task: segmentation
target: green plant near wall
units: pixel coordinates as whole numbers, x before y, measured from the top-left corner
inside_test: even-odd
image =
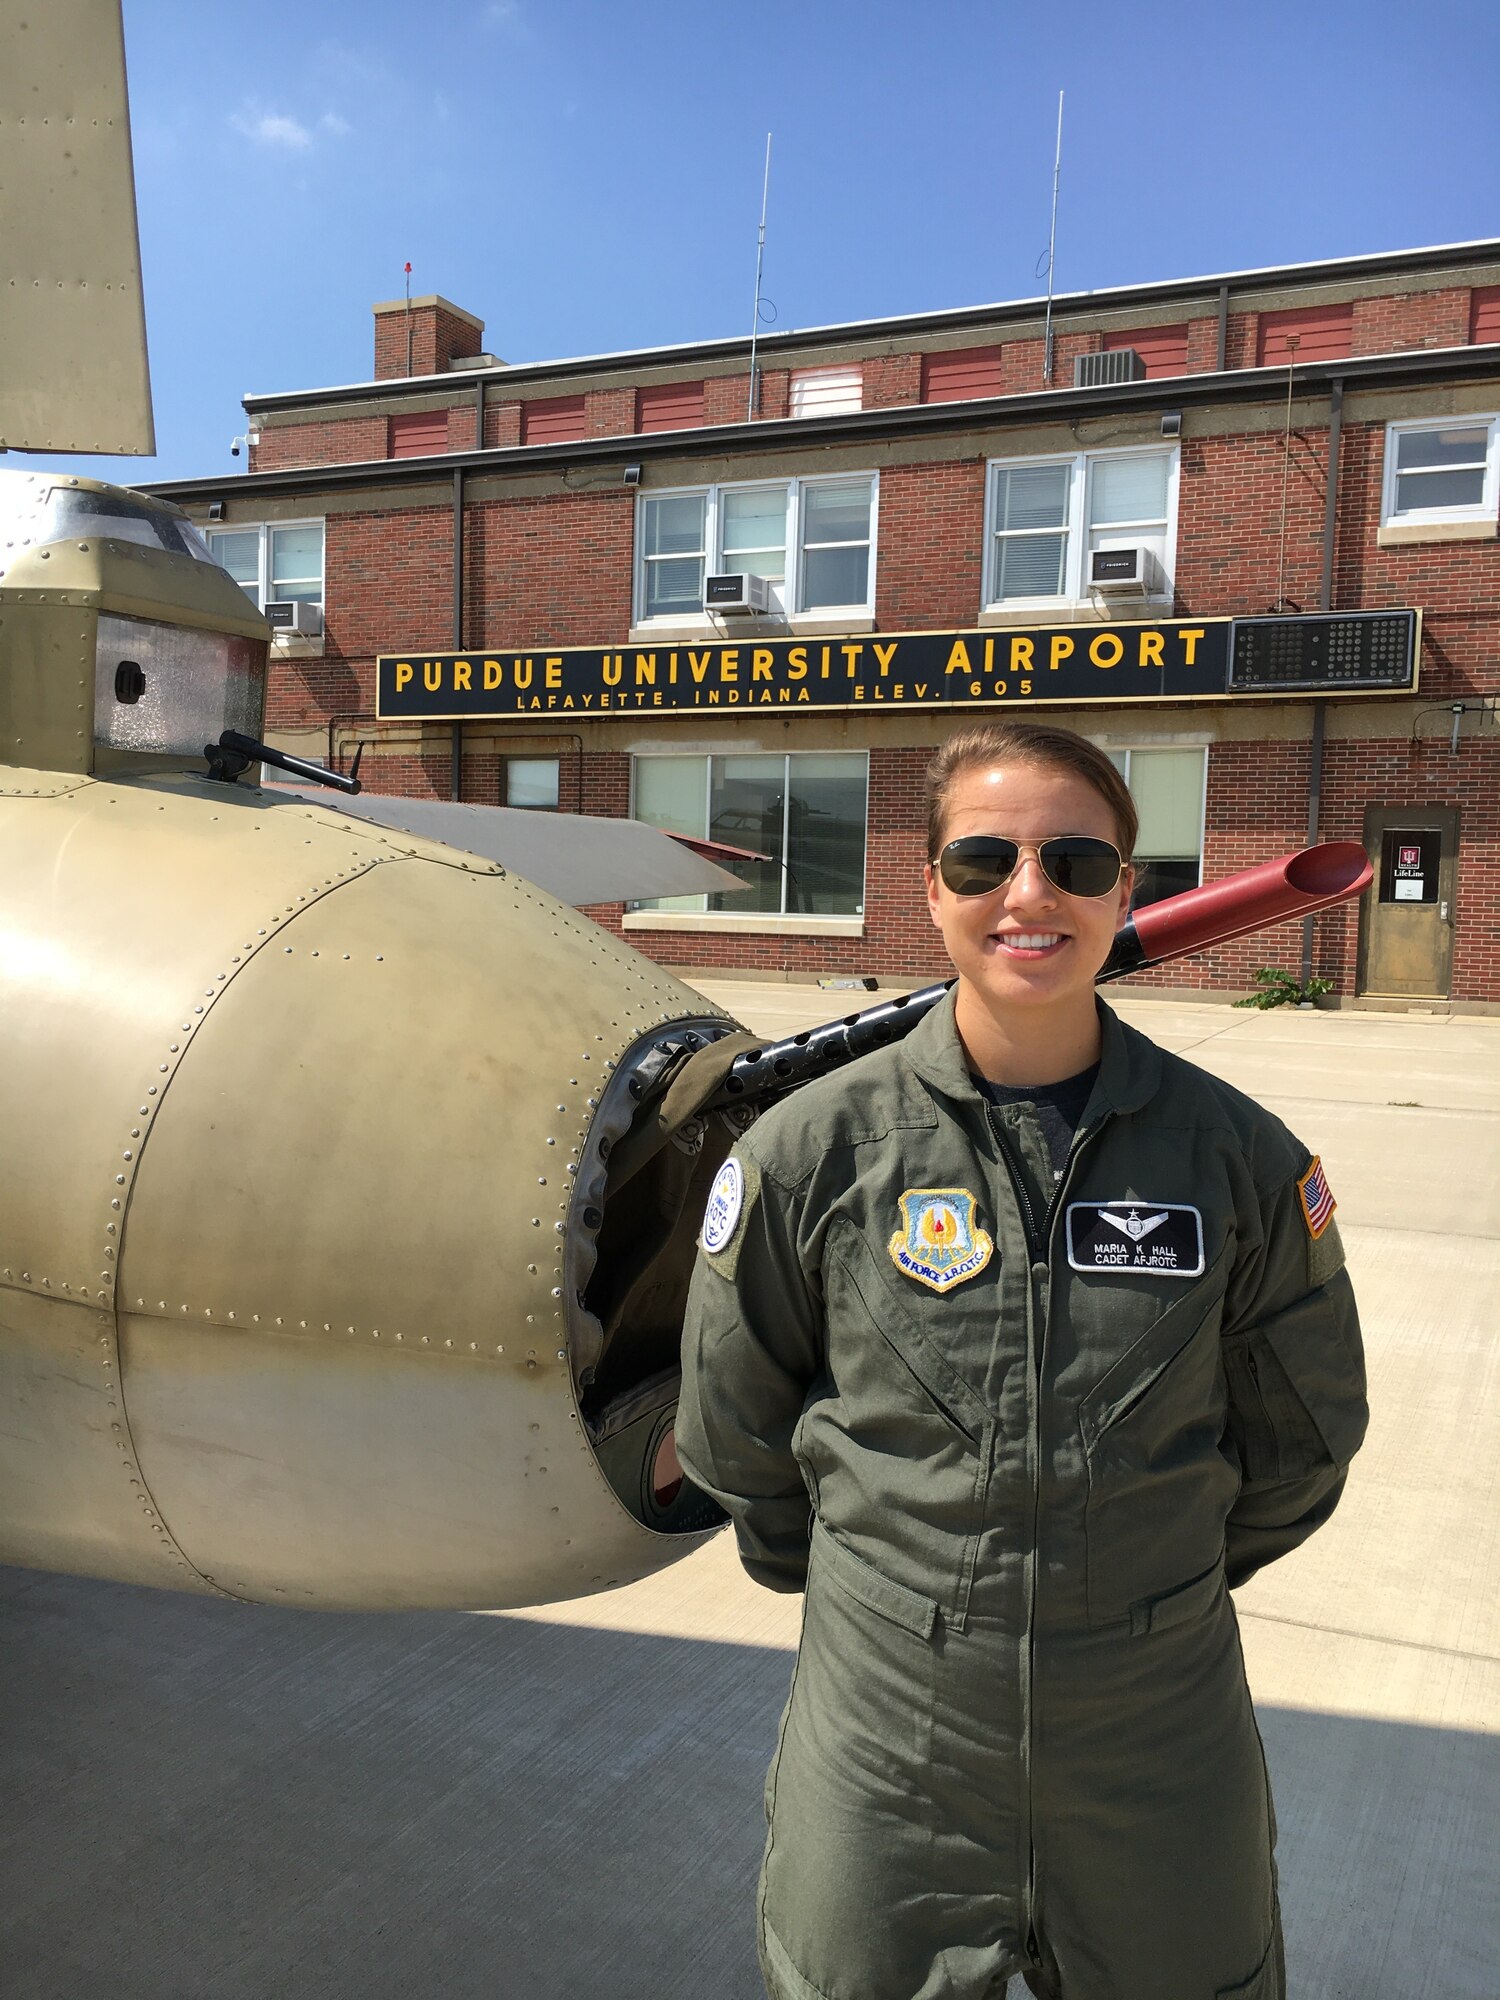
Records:
[[[1262,990],[1233,1003],[1236,1007],[1266,1010],[1284,1005],[1311,1004],[1321,995],[1332,990],[1333,981],[1318,977],[1311,978],[1305,986],[1292,974],[1280,968],[1266,966],[1258,969],[1253,975],[1254,981]]]

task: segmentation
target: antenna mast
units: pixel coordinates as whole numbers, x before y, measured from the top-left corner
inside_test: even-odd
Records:
[[[772,134],[767,132],[762,207],[758,234],[755,280],[755,290],[750,351],[750,366],[747,413],[747,421],[753,421],[757,412],[759,400],[759,381],[757,365],[757,346],[760,315],[763,257],[765,244]]]
[[[1059,90],[1056,144],[1047,266],[1047,294],[1044,339],[1043,374],[1044,385],[1051,387],[1053,373],[1054,349],[1052,317],[1056,228],[1061,156],[1063,112],[1063,92]]]

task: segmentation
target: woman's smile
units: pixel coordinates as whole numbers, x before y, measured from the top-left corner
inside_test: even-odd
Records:
[[[1057,955],[1069,941],[1066,935],[1055,932],[1040,931],[1036,932],[992,932],[993,943],[1009,956],[1027,960],[1038,960]]]

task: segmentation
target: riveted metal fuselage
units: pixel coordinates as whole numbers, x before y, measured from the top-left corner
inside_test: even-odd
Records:
[[[606,1085],[625,1056],[671,1023],[706,1023],[706,1003],[582,917],[488,862],[254,789],[165,772],[104,781],[54,770],[0,767],[0,1000],[10,1051],[0,1076],[0,1122],[11,1138],[0,1238],[0,1559],[284,1603],[372,1607],[512,1605],[578,1595],[642,1574],[683,1553],[698,1537],[657,1533],[632,1516],[604,1478],[580,1414],[574,1365],[588,1322],[565,1285],[591,1126]]]

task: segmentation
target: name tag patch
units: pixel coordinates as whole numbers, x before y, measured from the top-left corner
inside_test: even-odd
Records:
[[[1195,1278],[1205,1271],[1204,1244],[1201,1212],[1191,1205],[1121,1199],[1102,1202],[1071,1203],[1066,1210],[1068,1261],[1073,1269],[1085,1272],[1102,1271]]]

